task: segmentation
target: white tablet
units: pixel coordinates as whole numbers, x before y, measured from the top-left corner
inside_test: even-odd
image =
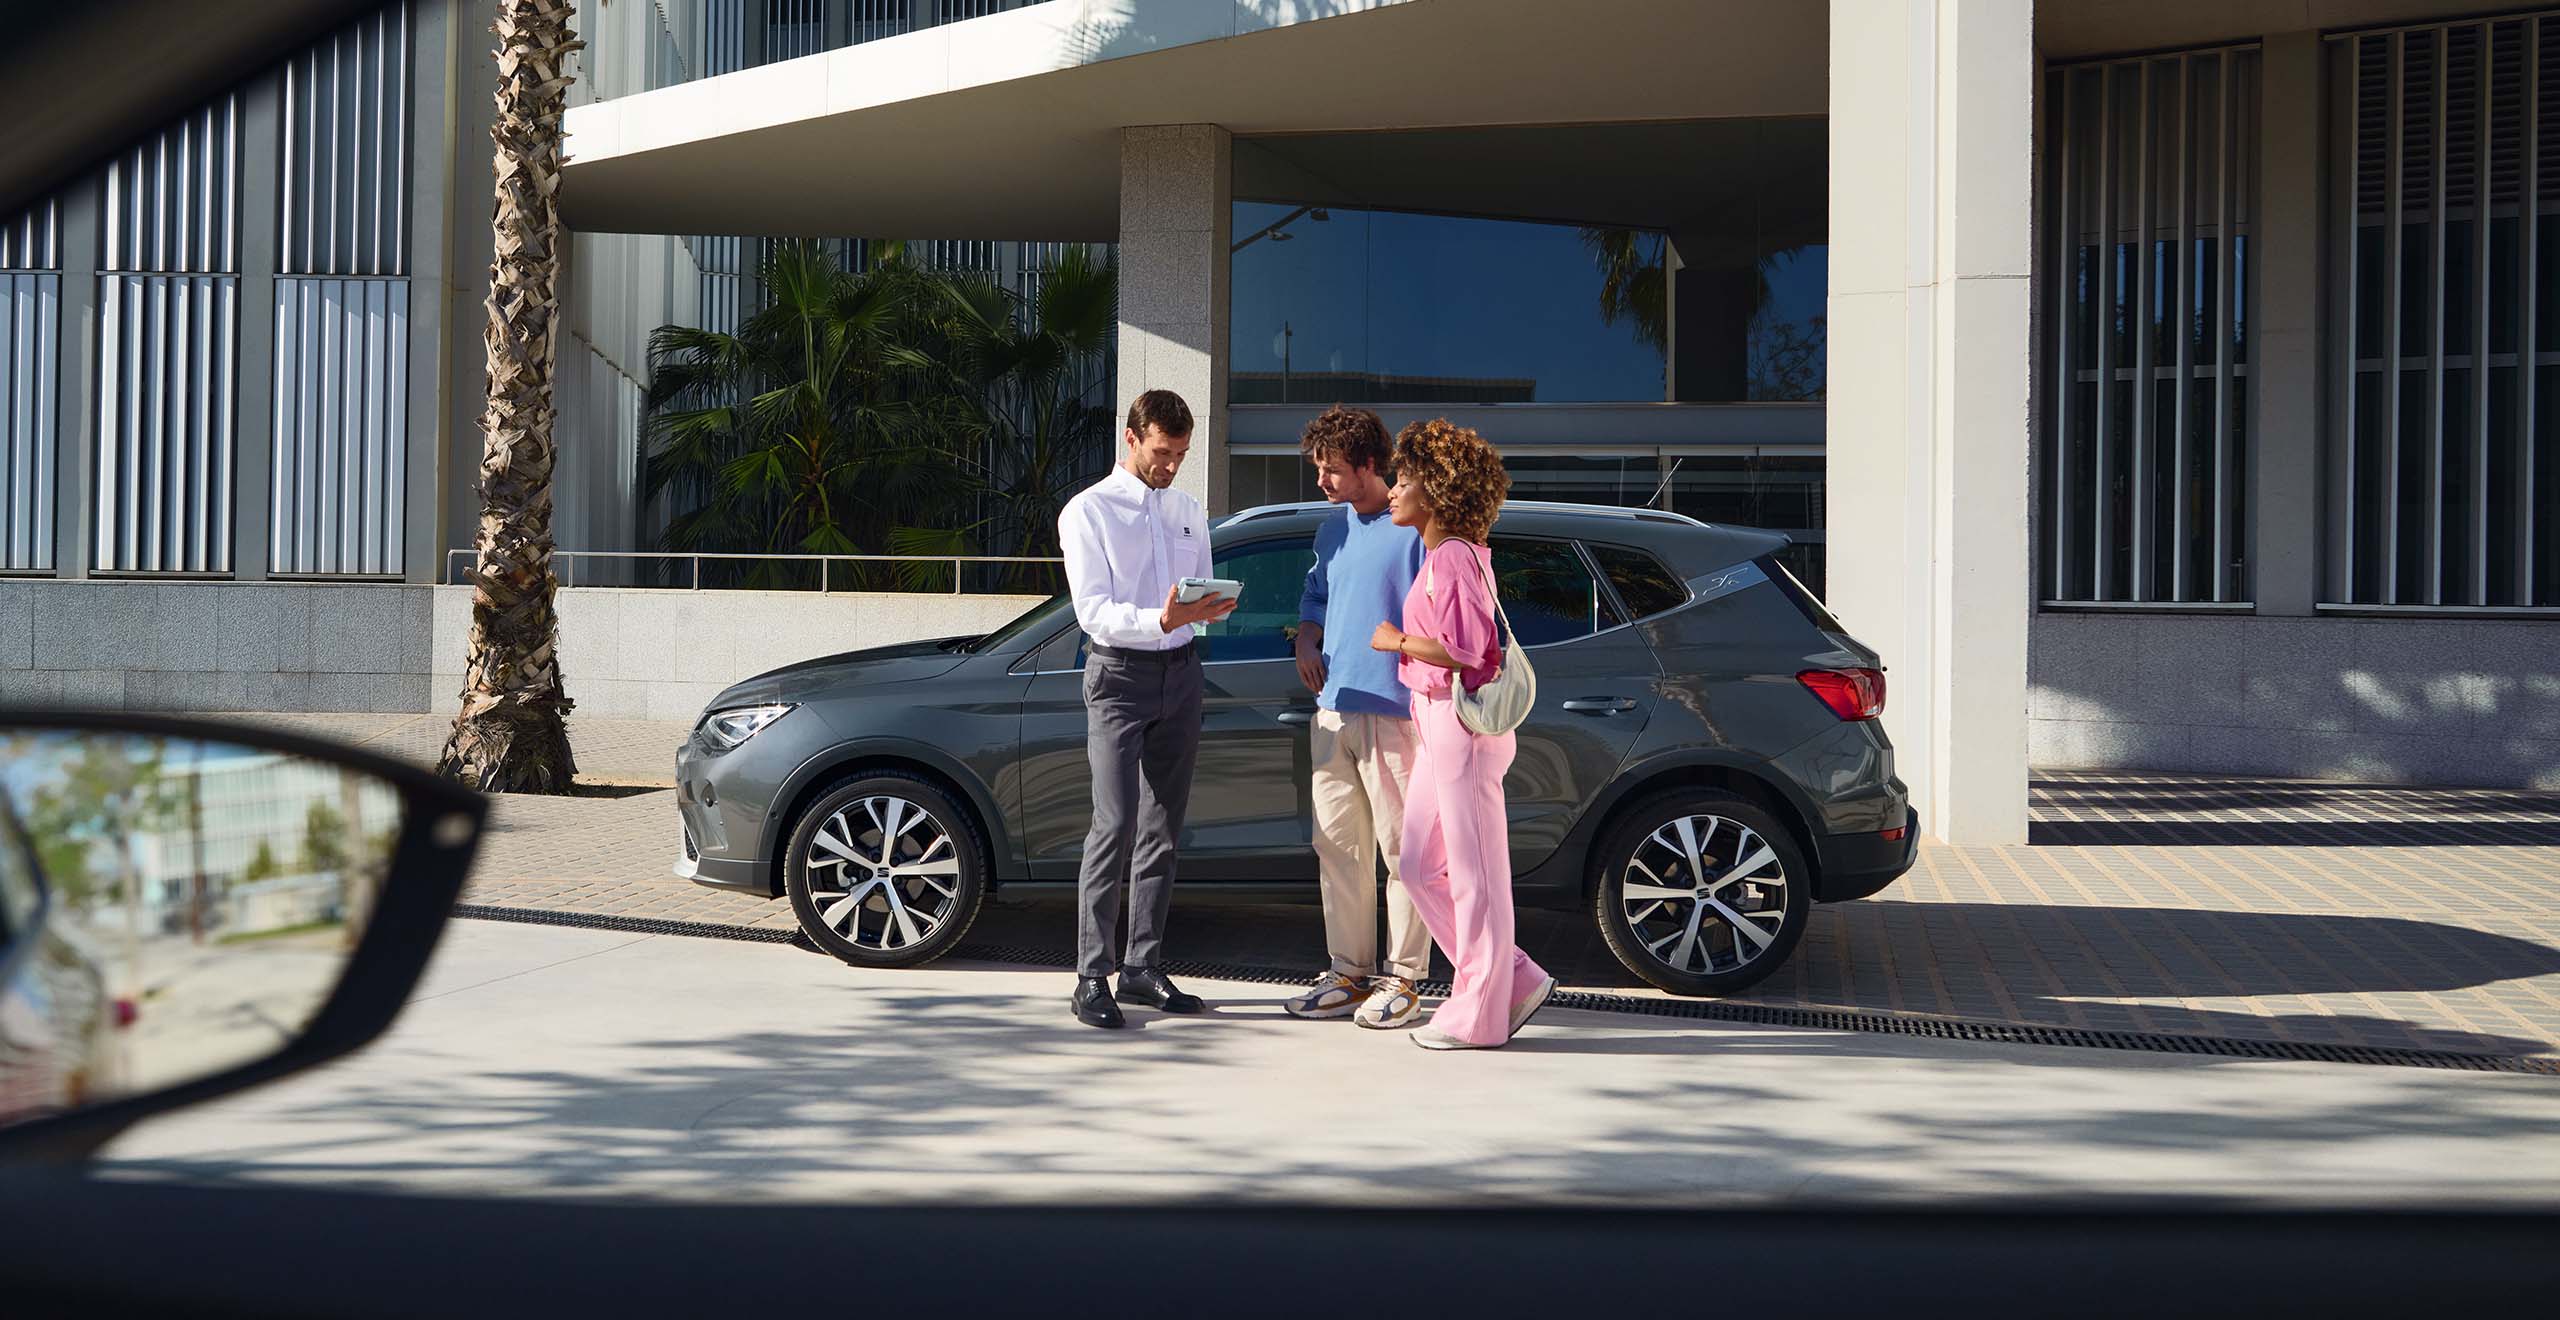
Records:
[[[1186,604],[1198,602],[1206,597],[1240,599],[1242,586],[1239,580],[1185,577],[1178,583],[1177,602]]]

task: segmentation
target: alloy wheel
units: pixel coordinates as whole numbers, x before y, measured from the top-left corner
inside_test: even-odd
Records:
[[[857,799],[833,813],[815,831],[804,859],[808,896],[821,922],[856,948],[887,952],[908,949],[928,939],[950,919],[957,904],[960,864],[951,830],[924,807],[903,797],[884,795]]]
[[[1685,815],[1667,821],[1634,848],[1621,879],[1620,900],[1629,930],[1652,958],[1676,972],[1693,975],[1731,973],[1757,960],[1777,943],[1785,918],[1790,878],[1777,851],[1753,829],[1722,815]]]

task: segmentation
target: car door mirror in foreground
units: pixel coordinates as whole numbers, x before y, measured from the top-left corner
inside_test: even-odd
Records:
[[[0,711],[0,1153],[76,1160],[137,1119],[310,1066],[363,1045],[387,1026],[421,972],[467,870],[486,810],[482,799],[411,766],[301,737],[201,720]]]

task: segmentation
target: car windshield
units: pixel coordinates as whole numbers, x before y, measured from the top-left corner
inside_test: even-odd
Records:
[[[1061,593],[1040,602],[991,632],[967,641],[960,648],[971,653],[1002,653],[1027,640],[1036,640],[1055,627],[1069,607],[1068,597]]]

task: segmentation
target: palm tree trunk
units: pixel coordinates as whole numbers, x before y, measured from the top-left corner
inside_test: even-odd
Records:
[[[571,33],[572,0],[499,0],[495,29],[500,83],[493,136],[496,185],[493,218],[495,249],[484,339],[488,382],[473,611],[460,712],[439,762],[439,772],[488,792],[566,793],[576,772],[564,720],[573,704],[564,691],[558,655],[551,531],[554,447],[552,386],[561,232],[556,205],[568,56],[582,45]]]

